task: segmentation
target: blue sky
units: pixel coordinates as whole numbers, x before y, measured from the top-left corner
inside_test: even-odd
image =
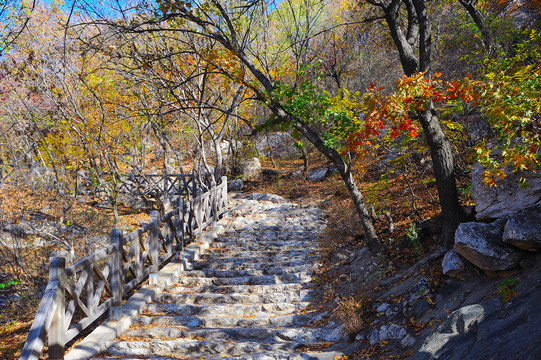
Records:
[[[134,0],[36,0],[45,5],[55,3],[67,13],[70,11],[75,3],[75,9],[87,11],[95,15],[99,14],[101,16],[109,18],[119,17],[120,15],[118,7],[127,8],[130,3],[134,4]]]

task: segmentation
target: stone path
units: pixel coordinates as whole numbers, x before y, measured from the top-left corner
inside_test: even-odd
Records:
[[[233,200],[234,207],[230,213],[231,222],[226,232],[214,241],[201,260],[193,264],[193,269],[183,272],[177,283],[168,287],[141,312],[128,332],[108,344],[107,353],[95,357],[110,359],[222,359],[267,360],[306,359],[332,359],[343,354],[327,349],[320,352],[299,350],[310,345],[321,345],[327,342],[340,340],[344,334],[332,324],[323,329],[314,325],[323,315],[309,308],[312,292],[309,283],[317,266],[317,236],[325,226],[321,210],[314,207],[296,205],[276,196],[259,194],[251,197],[259,200],[242,198]]]

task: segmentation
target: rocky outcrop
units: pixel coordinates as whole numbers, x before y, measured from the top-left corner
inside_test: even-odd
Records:
[[[499,218],[508,215],[514,214],[523,209],[538,203],[541,201],[541,177],[539,173],[527,172],[519,172],[514,174],[510,174],[502,180],[498,181],[496,186],[491,187],[483,184],[481,175],[484,169],[480,164],[476,164],[473,168],[472,173],[472,182],[471,195],[476,205],[477,219],[482,220]],[[522,177],[526,180],[528,187],[523,187],[519,186],[519,181]]]
[[[520,211],[508,220],[505,226],[503,234],[503,241],[506,243],[525,250],[533,251],[537,251],[541,249],[541,205],[537,205]]]
[[[502,237],[504,225],[507,219],[501,219],[490,224],[482,223],[466,223],[460,224],[455,234],[455,249],[459,254],[479,268],[488,271],[500,271],[512,269],[517,266],[523,255],[521,251],[503,242]]]
[[[454,312],[439,326],[438,330],[424,341],[418,353],[413,356],[414,360],[435,359],[439,358],[439,354],[444,347],[454,338],[463,334],[467,333],[474,328],[477,323],[483,319],[485,310],[483,306],[477,304],[473,304],[459,309]]]
[[[539,359],[539,347],[541,336],[539,301],[541,294],[540,269],[540,257],[537,255],[532,258],[527,267],[529,274],[523,277],[515,288],[517,294],[510,300],[504,303],[499,296],[490,296],[501,282],[484,279],[468,284],[463,282],[459,284],[451,296],[465,297],[460,301],[469,305],[463,306],[442,319],[440,326],[426,329],[429,332],[420,345],[414,349],[414,354],[409,358],[414,360],[451,359],[471,360],[486,359],[506,359],[535,360]]]

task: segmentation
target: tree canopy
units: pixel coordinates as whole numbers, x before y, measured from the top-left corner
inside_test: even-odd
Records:
[[[369,246],[377,252],[383,248],[358,185],[365,155],[383,152],[403,159],[415,152],[430,156],[444,221],[441,248],[449,247],[462,216],[456,180],[458,168],[477,159],[485,166],[485,183],[491,185],[511,171],[535,171],[539,165],[540,89],[539,1],[475,1],[369,0],[357,2],[346,0],[220,1],[136,0],[99,5],[74,1],[69,8],[59,3],[44,5],[4,2],[0,10],[2,22],[2,128],[4,140],[1,157],[10,164],[25,159],[54,169],[58,186],[69,186],[71,174],[83,169],[109,190],[110,198],[115,199],[124,172],[145,172],[150,153],[160,160],[164,173],[189,163],[216,179],[229,169],[222,152],[256,131],[289,131],[301,145],[307,141],[335,166],[353,200]],[[489,127],[488,137],[478,136],[472,125],[463,119],[472,117]]]

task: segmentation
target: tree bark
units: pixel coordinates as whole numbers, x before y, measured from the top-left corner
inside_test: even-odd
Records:
[[[474,22],[481,33],[484,46],[488,53],[488,54],[492,55],[495,49],[494,44],[492,33],[488,27],[484,24],[483,16],[479,10],[474,6],[471,0],[458,0],[465,9]]]
[[[454,173],[454,158],[450,144],[442,130],[431,101],[426,106],[426,110],[421,114],[419,119],[426,137],[431,154],[438,193],[443,222],[443,227],[439,242],[445,249],[452,248],[454,241],[454,234],[460,222],[460,207],[458,199],[458,195]]]
[[[388,6],[382,8],[385,14],[385,19],[387,23],[394,43],[397,48],[402,67],[405,73],[409,76],[418,71],[418,60],[415,54],[414,48],[402,30],[402,29],[398,20],[401,1],[394,1]]]

